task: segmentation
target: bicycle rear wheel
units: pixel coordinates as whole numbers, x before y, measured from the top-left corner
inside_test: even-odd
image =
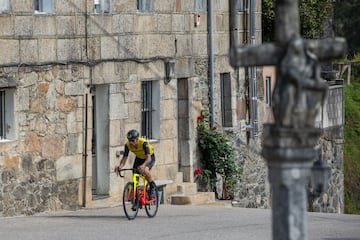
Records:
[[[138,193],[137,191],[134,195],[134,186],[133,182],[129,182],[125,185],[123,193],[123,209],[127,218],[130,220],[135,219],[138,213],[139,207],[139,198]]]
[[[158,199],[158,190],[156,186],[155,187],[155,197],[152,199],[147,200],[145,207],[146,212],[148,217],[150,217],[151,218],[156,216],[158,209],[159,202]]]

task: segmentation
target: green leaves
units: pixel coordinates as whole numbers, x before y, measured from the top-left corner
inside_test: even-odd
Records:
[[[234,154],[234,149],[226,135],[221,132],[215,128],[211,129],[209,123],[208,119],[209,115],[207,112],[203,112],[201,116],[198,117],[197,134],[198,132],[198,144],[201,155],[201,161],[203,168],[210,171],[210,182],[216,182],[216,173],[221,175],[224,181],[228,184],[231,190],[235,186],[236,180],[240,178],[241,172],[235,161]]]
[[[332,11],[332,4],[333,0],[299,0],[299,7],[300,23],[301,35],[305,38],[310,39],[314,39],[321,38],[324,31],[324,24],[327,18],[331,17]],[[275,1],[271,0],[262,0],[262,9],[263,41],[265,42],[274,41],[274,35],[275,27],[274,23],[275,15],[275,7],[274,5]]]

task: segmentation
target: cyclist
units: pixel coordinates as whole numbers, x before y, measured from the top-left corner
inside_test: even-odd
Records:
[[[138,170],[139,172],[143,174],[150,185],[150,190],[149,197],[150,199],[154,198],[156,194],[155,191],[155,184],[152,178],[150,171],[152,167],[153,167],[155,163],[155,159],[154,150],[153,146],[144,138],[139,137],[139,132],[133,129],[127,133],[127,137],[128,141],[125,144],[125,148],[122,159],[120,161],[119,165],[115,165],[115,172],[124,167],[126,163],[129,153],[129,151],[133,152],[136,156],[133,166],[133,168]]]

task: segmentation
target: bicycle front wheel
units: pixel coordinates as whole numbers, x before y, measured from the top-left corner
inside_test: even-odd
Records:
[[[139,196],[137,190],[134,194],[134,184],[133,182],[129,182],[125,185],[123,193],[123,209],[127,218],[130,220],[135,219],[138,213],[139,207]]]
[[[146,212],[148,217],[150,217],[151,218],[156,216],[158,209],[159,202],[158,199],[158,190],[156,186],[155,187],[155,197],[152,199],[147,200],[145,207]]]

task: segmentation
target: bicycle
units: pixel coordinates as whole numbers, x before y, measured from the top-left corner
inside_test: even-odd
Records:
[[[121,178],[125,177],[120,172],[129,171],[133,171],[132,178],[132,182],[127,182],[124,188],[123,193],[123,209],[127,218],[131,220],[135,219],[140,208],[145,207],[146,212],[148,217],[151,218],[156,216],[158,209],[159,202],[158,199],[158,190],[155,185],[155,197],[151,199],[148,199],[150,187],[144,175],[138,173],[134,171],[136,169],[130,168],[125,169],[119,169],[117,173]]]

